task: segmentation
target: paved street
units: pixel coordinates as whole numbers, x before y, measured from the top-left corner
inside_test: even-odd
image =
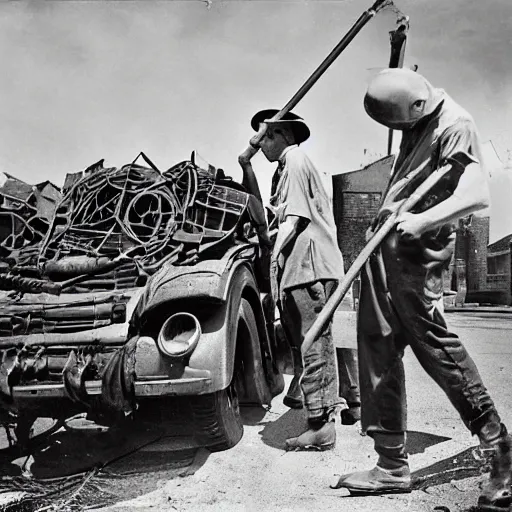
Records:
[[[110,502],[110,506],[101,510],[113,512],[155,510],[162,511],[289,511],[332,510],[393,512],[398,511],[424,512],[438,510],[446,512],[469,511],[476,502],[481,476],[471,450],[477,441],[471,438],[446,398],[427,376],[407,350],[405,361],[408,384],[409,410],[409,428],[408,441],[411,465],[417,482],[414,491],[409,495],[355,498],[346,496],[343,491],[330,489],[329,485],[339,474],[371,467],[375,460],[370,439],[360,434],[358,425],[348,427],[337,425],[338,440],[335,451],[319,453],[284,452],[282,448],[285,438],[300,432],[304,421],[300,411],[292,411],[283,406],[281,397],[276,398],[270,411],[252,409],[244,411],[245,433],[241,442],[229,451],[211,454],[203,450],[180,450],[180,438],[173,440],[167,437],[156,439],[149,433],[142,433],[138,439],[129,441],[118,453],[134,452],[110,464],[90,482],[96,490],[90,494],[90,505]],[[512,315],[488,313],[451,313],[447,315],[450,326],[463,337],[481,372],[506,422],[512,426],[510,375],[512,371]],[[88,434],[73,435],[65,433],[45,452],[40,453],[31,467],[55,476],[59,475],[59,466],[71,461],[86,468],[102,453],[102,460],[115,458],[117,452],[108,439]],[[341,312],[336,314],[335,329],[354,324],[349,312]],[[354,334],[345,333],[345,343]],[[62,456],[66,442],[69,450]]]
[[[281,450],[284,439],[301,428],[302,414],[285,408],[278,397],[270,411],[260,418],[254,412],[246,418],[245,434],[239,445],[227,452],[212,454],[196,462],[200,466],[194,475],[167,481],[161,475],[157,490],[151,494],[107,509],[129,511],[141,510],[260,511],[337,510],[394,512],[405,510],[414,512],[433,511],[435,507],[446,506],[450,512],[468,510],[476,501],[481,478],[470,448],[476,445],[446,398],[419,366],[408,349],[406,356],[409,404],[409,446],[412,468],[419,482],[413,494],[368,498],[344,497],[344,492],[328,488],[337,474],[370,467],[375,459],[370,439],[360,435],[358,426],[346,427],[338,426],[338,441],[335,451],[320,453],[286,453]],[[506,422],[512,426],[510,377],[512,370],[512,315],[485,313],[453,313],[447,315],[449,325],[463,337],[480,370]],[[342,319],[349,320],[347,313],[338,313],[335,324],[338,330]]]

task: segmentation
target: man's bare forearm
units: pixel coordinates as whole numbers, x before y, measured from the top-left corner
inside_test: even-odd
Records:
[[[256,155],[259,149],[251,144],[249,144],[245,151],[238,156],[238,161],[243,173],[242,184],[250,194],[252,194],[261,203],[263,203],[258,182],[251,163],[251,159]]]
[[[268,246],[272,245],[272,244],[268,230],[268,227],[265,215],[265,211],[262,202],[257,199],[253,194],[249,194],[248,207],[249,214],[251,218],[252,223],[255,228],[261,243]]]
[[[252,164],[250,162],[241,164],[242,169],[243,173],[242,184],[250,194],[251,194],[261,203],[263,203],[261,194],[258,182],[253,169]]]
[[[242,184],[246,189],[249,194],[248,208],[251,219],[256,228],[260,241],[266,245],[271,245],[271,241],[269,236],[266,215],[258,182],[251,163],[251,158],[257,153],[258,149],[250,145],[239,157],[238,160],[243,172]]]
[[[414,214],[406,212],[400,215],[397,221],[397,227],[398,231],[416,238],[420,236],[424,233],[435,229],[445,224],[451,223],[470,214],[489,206],[489,195],[488,186],[484,175],[479,165],[475,163],[468,166],[462,175],[454,192],[450,197],[437,205],[419,214]]]
[[[428,218],[433,228],[452,222],[489,206],[489,192],[487,182],[479,164],[474,163],[468,166],[461,176],[458,184],[453,194],[449,198],[428,210],[424,213]]]

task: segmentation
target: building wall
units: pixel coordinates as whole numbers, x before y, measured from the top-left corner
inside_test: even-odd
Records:
[[[337,223],[337,229],[338,243],[344,256],[345,266],[347,270],[366,244],[365,233],[374,217],[377,213],[381,198],[381,193],[365,193],[349,192],[342,195],[339,211],[339,219]]]
[[[512,305],[512,257],[510,247],[507,253],[499,253],[495,255],[491,253],[488,254],[488,268],[489,272],[486,277],[487,281],[487,289],[495,294],[500,303],[503,304]]]
[[[382,158],[358,171],[335,175],[333,177],[333,209],[337,230],[338,243],[344,257],[346,271],[350,266],[366,244],[365,237],[365,232],[378,211],[382,194],[388,182],[394,156]]]
[[[338,243],[345,259],[345,269],[347,270],[365,245],[365,232],[378,210],[380,200],[388,182],[393,161],[392,157],[386,157],[358,171],[333,176],[333,208],[337,230]],[[497,293],[496,286],[506,287],[502,277],[488,277],[487,264],[490,220],[488,216],[471,215],[470,222],[461,222],[457,234],[455,253],[450,269],[445,276],[445,290],[451,289],[459,294],[454,300],[470,302],[489,302],[492,297],[504,303],[510,303],[510,298],[504,298],[503,292]],[[463,277],[465,267],[465,281]]]
[[[481,217],[473,215],[469,224],[464,229],[460,229],[457,235],[456,254],[456,258],[466,260],[466,271],[467,287],[468,293],[487,289],[487,248],[489,241],[489,217]]]

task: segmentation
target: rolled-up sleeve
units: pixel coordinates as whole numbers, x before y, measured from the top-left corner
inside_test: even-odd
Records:
[[[470,119],[460,119],[455,123],[444,131],[440,138],[440,161],[442,162],[456,153],[461,151],[469,154],[479,161],[480,160],[479,147],[479,136],[474,122]]]

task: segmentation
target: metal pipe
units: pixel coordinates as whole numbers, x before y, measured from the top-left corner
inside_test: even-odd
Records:
[[[391,51],[389,64],[389,68],[403,68],[404,57],[407,39],[407,35],[409,27],[409,19],[407,15],[398,20],[399,26],[395,30],[390,32],[390,37]],[[388,136],[388,155],[391,155],[393,142],[393,129],[389,129]]]

